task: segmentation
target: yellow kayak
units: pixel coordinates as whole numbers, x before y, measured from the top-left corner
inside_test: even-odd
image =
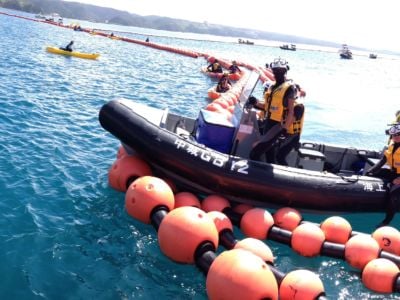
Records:
[[[73,56],[81,58],[90,59],[97,59],[100,55],[101,54],[95,53],[83,53],[75,51],[66,51],[61,49],[57,47],[46,47],[47,52],[64,55],[69,56]]]

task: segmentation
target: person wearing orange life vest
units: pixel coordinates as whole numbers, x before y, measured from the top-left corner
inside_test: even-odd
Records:
[[[276,81],[268,88],[264,95],[264,102],[259,102],[255,97],[251,96],[248,101],[249,103],[254,105],[255,108],[264,109],[264,120],[260,124],[260,131],[263,135],[250,152],[250,158],[253,160],[260,160],[261,156],[265,153],[267,162],[271,163],[275,163],[275,152],[274,150],[279,138],[282,142],[287,136],[287,132],[294,119],[294,104],[298,92],[296,86],[293,82],[286,79],[286,75],[289,67],[286,61],[280,58],[274,60],[270,65]]]
[[[387,131],[391,138],[391,142],[388,147],[384,152],[383,157],[373,166],[366,172],[366,176],[373,176],[377,174],[382,167],[386,164],[390,167],[391,171],[388,179],[391,180],[391,184],[389,194],[385,218],[377,227],[388,225],[394,217],[395,213],[399,210],[400,206],[400,122],[393,125]]]

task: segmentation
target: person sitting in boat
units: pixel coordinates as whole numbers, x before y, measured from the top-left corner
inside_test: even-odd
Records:
[[[274,148],[277,145],[278,139],[283,142],[287,136],[288,129],[292,124],[294,117],[294,106],[298,91],[295,84],[291,81],[286,79],[286,75],[289,67],[285,60],[278,58],[273,61],[270,65],[275,79],[275,81],[264,94],[264,102],[258,101],[255,97],[251,96],[249,99],[249,103],[255,107],[264,111],[264,114],[261,115],[260,130],[263,135],[250,152],[250,158],[254,160],[260,160],[261,156],[265,153],[267,162],[271,163],[275,162]]]
[[[219,73],[223,73],[223,70],[217,59],[215,59],[213,63],[211,63],[208,67],[207,65],[207,70],[208,72]]]
[[[229,79],[229,73],[225,72],[224,72],[222,77],[220,79],[216,87],[216,92],[220,93],[224,93],[228,91],[232,86],[232,85]]]
[[[72,52],[73,51],[72,47],[74,43],[74,41],[70,41],[68,45],[65,47],[60,47],[61,50]]]
[[[390,136],[391,142],[387,149],[385,150],[382,158],[373,166],[366,172],[366,176],[375,176],[379,171],[385,164],[389,166],[391,170],[390,174],[388,179],[391,181],[391,184],[389,192],[389,200],[387,206],[385,219],[380,223],[377,227],[388,225],[394,217],[395,213],[399,210],[400,206],[400,122],[391,126],[387,132]]]
[[[109,37],[114,37],[114,33],[112,31],[111,34],[110,33]]]
[[[145,41],[146,42],[150,42],[149,38],[147,37]]]
[[[230,67],[229,68],[228,67],[229,73],[233,74],[237,73],[241,73],[241,69],[238,66],[236,61],[232,61],[232,63]]]

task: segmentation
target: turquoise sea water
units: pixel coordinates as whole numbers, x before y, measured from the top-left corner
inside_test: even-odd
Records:
[[[119,142],[98,124],[98,111],[103,104],[120,96],[138,100],[156,107],[170,107],[173,111],[193,116],[208,103],[206,90],[216,83],[199,71],[207,62],[202,58],[196,59],[36,22],[0,15],[0,35],[2,39],[0,50],[0,238],[0,298],[8,299],[207,299],[204,276],[195,266],[175,264],[160,252],[155,231],[151,226],[142,224],[129,217],[124,210],[124,195],[108,187],[107,170],[115,160]],[[303,139],[380,150],[387,140],[384,131],[400,106],[400,58],[380,56],[377,60],[370,60],[367,53],[356,55],[354,61],[340,60],[335,52],[299,50],[295,52],[285,51],[272,47],[241,45],[225,42],[195,40],[199,35],[169,34],[189,39],[162,36],[164,32],[109,26],[113,30],[140,32],[128,36],[144,40],[148,34],[154,42],[246,61],[261,66],[279,56],[286,58],[290,63],[289,75],[303,86],[307,93],[305,101],[307,111]],[[328,257],[307,258],[297,255],[287,246],[266,240],[274,253],[276,267],[285,273],[302,267],[317,273],[323,282],[329,299],[395,299],[397,295],[383,295],[369,291],[361,282],[360,273],[343,261]],[[83,52],[100,52],[102,57],[96,61],[65,57],[47,53],[44,47],[65,45],[74,39],[76,49]],[[371,232],[383,216],[379,214],[352,214],[345,216],[356,231]],[[328,216],[304,214],[305,220],[320,222]],[[107,25],[81,23],[98,29]],[[392,224],[399,229],[400,216]],[[237,237],[242,238],[240,231],[235,230]],[[10,13],[24,14],[19,12],[1,10]]]

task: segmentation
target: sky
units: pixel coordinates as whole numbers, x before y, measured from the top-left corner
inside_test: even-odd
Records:
[[[319,39],[368,48],[372,50],[379,49],[400,51],[400,40],[398,31],[400,23],[400,1],[396,0],[283,0],[276,1],[266,0],[246,0],[242,2],[230,0],[201,0],[197,1],[189,0],[67,0],[118,9],[145,16],[150,15],[165,16],[199,22],[204,22],[287,34]]]

